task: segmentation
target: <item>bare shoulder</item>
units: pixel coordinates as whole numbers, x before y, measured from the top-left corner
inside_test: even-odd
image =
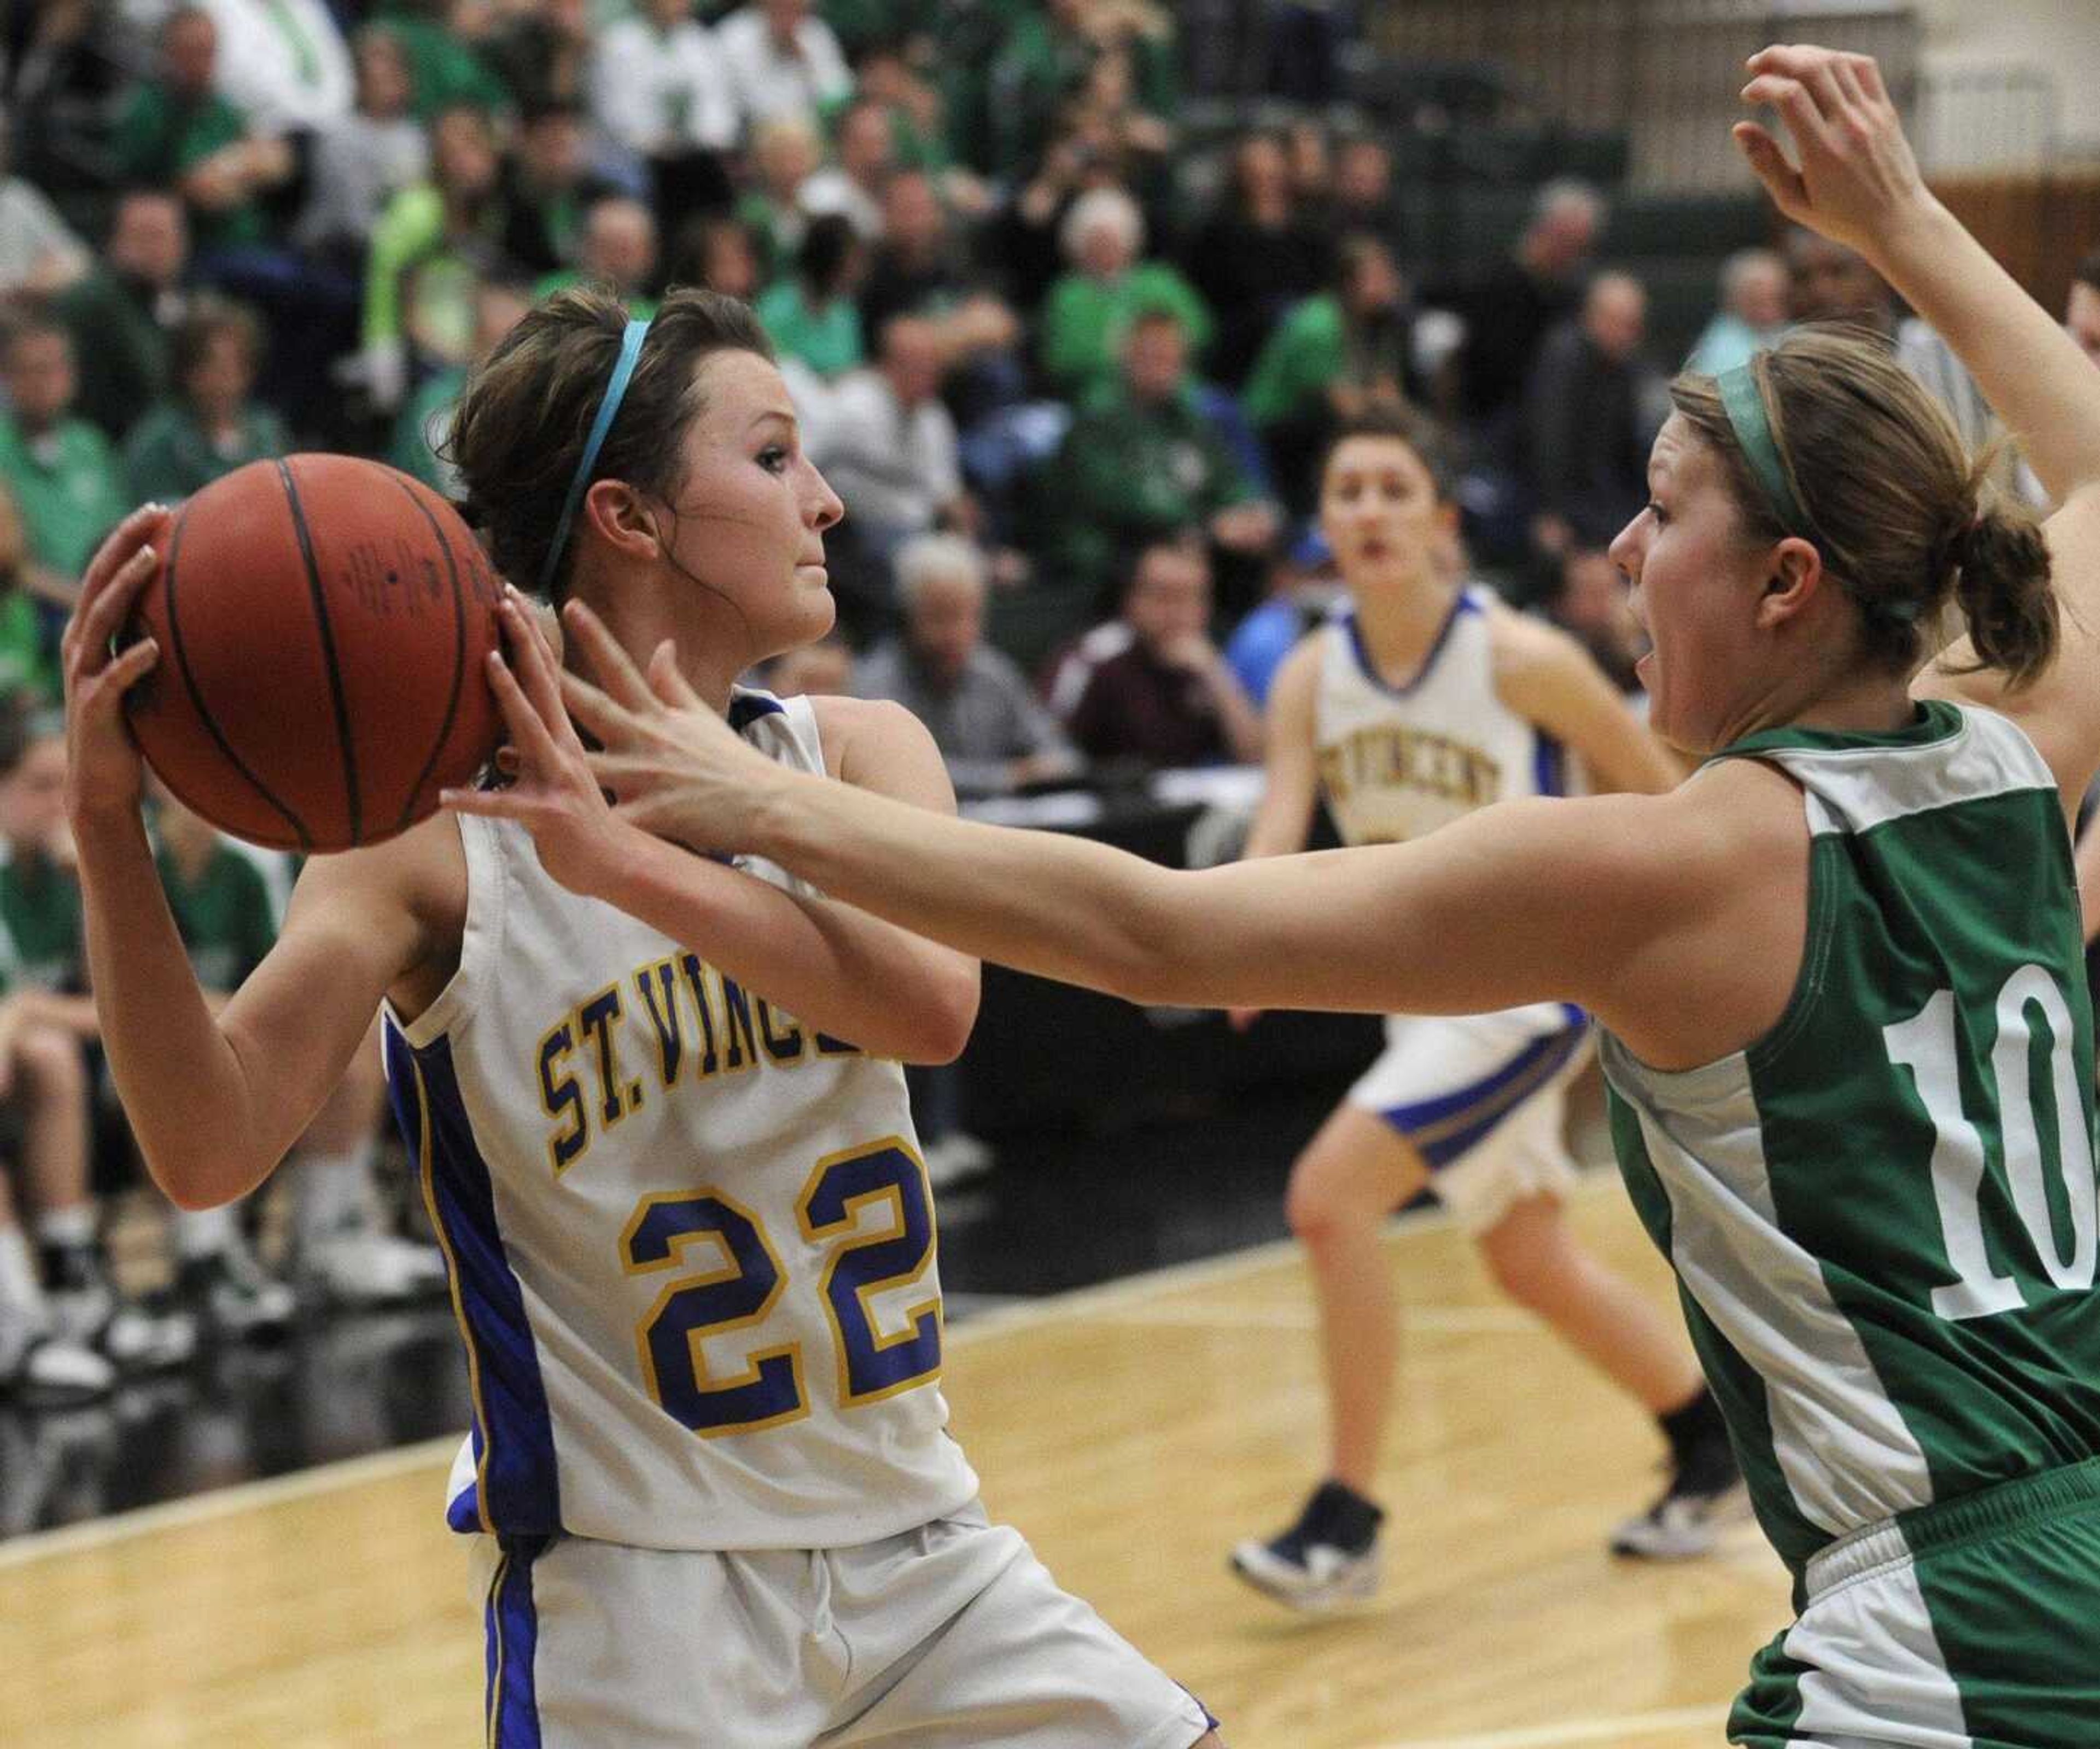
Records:
[[[834,695],[810,695],[808,700],[823,744],[827,771],[834,777],[844,777],[854,767],[881,757],[886,751],[920,744],[931,746],[931,735],[908,709],[893,700]]]
[[[895,701],[823,695],[809,698],[823,746],[827,772],[834,778],[878,793],[955,810],[954,795],[941,754],[929,731],[907,709]]]
[[[1799,790],[1782,772],[1758,761],[1723,761],[1667,794],[1599,798],[1620,806],[1639,841],[1623,845],[1618,859],[1628,898],[1648,908],[1648,918],[1616,983],[1616,999],[1599,1007],[1605,1022],[1643,1059],[1666,1070],[1693,1067],[1749,1045],[1776,1024],[1791,997],[1807,939],[1810,836]]]
[[[1489,602],[1485,610],[1489,629],[1492,675],[1498,689],[1554,684],[1573,677],[1586,676],[1595,665],[1577,639],[1557,625],[1498,602]]]
[[[1309,693],[1316,683],[1321,663],[1325,640],[1319,628],[1303,637],[1290,649],[1278,665],[1271,680],[1269,696],[1272,700]]]

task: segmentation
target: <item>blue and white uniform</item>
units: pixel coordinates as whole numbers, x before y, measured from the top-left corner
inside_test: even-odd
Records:
[[[968,1605],[993,1632],[944,1640],[949,1663],[1022,1659],[1051,1610],[1065,1646],[1066,1689],[1103,1693],[1112,1712],[1077,1719],[1065,1742],[1136,1740],[1182,1749],[1204,1729],[1202,1710],[1048,1579],[1015,1532],[986,1526],[940,1389],[942,1317],[933,1215],[900,1067],[799,1022],[637,918],[564,889],[542,869],[530,833],[511,823],[461,817],[470,895],[457,975],[412,1022],[389,1014],[386,1045],[393,1095],[447,1258],[468,1357],[474,1426],[454,1469],[448,1515],[455,1530],[482,1533],[492,1742],[527,1744],[846,1744],[886,1729],[885,1741],[1004,1741],[999,1687],[977,1676],[967,1716],[930,1641]],[[744,738],[784,764],[823,773],[817,722],[807,701],[739,691],[730,714]],[[813,890],[770,863],[746,862],[747,872],[799,895]]]
[[[1313,635],[1320,643],[1314,710],[1314,745],[1322,788],[1340,836],[1350,846],[1411,841],[1497,801],[1566,793],[1571,761],[1560,744],[1501,701],[1493,686],[1491,615],[1500,610],[1487,591],[1471,585],[1458,594],[1449,617],[1414,678],[1395,687],[1374,673],[1352,609],[1344,607]],[[1350,1090],[1349,1102],[1384,1118],[1423,1155],[1436,1194],[1468,1230],[1485,1230],[1524,1195],[1563,1190],[1573,1176],[1562,1134],[1563,1089],[1586,1044],[1586,1019],[1572,1005],[1545,1003],[1471,1017],[1388,1017],[1386,1049]]]

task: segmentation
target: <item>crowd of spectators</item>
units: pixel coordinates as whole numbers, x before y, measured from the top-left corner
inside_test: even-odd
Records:
[[[1373,400],[1412,402],[1447,422],[1466,459],[1451,574],[1483,571],[1576,631],[1630,690],[1636,633],[1604,545],[1645,498],[1644,460],[1677,360],[1652,356],[1641,280],[1607,255],[1608,196],[1574,180],[1541,186],[1511,248],[1489,266],[1409,258],[1392,139],[1344,108],[1270,107],[1235,131],[1180,132],[1183,78],[1212,60],[1152,0],[51,0],[8,12],[0,40],[0,689],[51,701],[55,637],[87,555],[130,503],[182,498],[249,461],[307,447],[382,455],[445,491],[445,431],[465,375],[539,295],[584,280],[611,285],[642,316],[668,285],[702,285],[754,303],[779,349],[810,448],[849,511],[830,544],[841,633],[768,677],[784,690],[851,689],[902,700],[933,728],[967,797],[1179,764],[1257,759],[1268,677],[1338,588],[1312,519],[1324,435]],[[1807,316],[1867,324],[1946,396],[1970,436],[1988,436],[1991,417],[1930,331],[1904,318],[1865,263],[1803,232],[1718,263],[1716,309],[1692,357],[1720,369]],[[1339,30],[1300,31],[1304,8],[1250,9],[1292,23],[1273,51],[1272,92],[1320,99],[1336,90]],[[34,1031],[11,1042],[0,1005],[0,1062],[35,1093]],[[2100,263],[2086,264],[2071,311],[2100,338]],[[14,1267],[0,1201],[0,1310]]]
[[[922,536],[950,535],[977,549],[982,637],[1052,696],[1045,665],[1094,626],[1115,625],[1144,552],[1185,547],[1202,561],[1220,641],[1277,585],[1308,527],[1321,434],[1368,400],[1392,396],[1440,408],[1474,439],[1482,554],[1523,563],[1595,537],[1656,413],[1655,373],[1641,364],[1638,285],[1587,279],[1605,204],[1579,183],[1550,185],[1509,258],[1485,274],[1404,257],[1390,142],[1325,108],[1190,140],[1177,128],[1185,72],[1207,64],[1154,0],[59,0],[13,18],[0,45],[0,254],[5,398],[0,482],[24,532],[19,599],[0,615],[8,670],[49,687],[52,637],[86,554],[120,508],[145,496],[179,499],[249,460],[303,446],[382,455],[443,489],[445,429],[464,374],[535,297],[583,280],[609,285],[644,316],[668,284],[703,284],[753,302],[780,352],[812,450],[849,506],[832,556],[847,646],[861,651],[906,629],[898,557]],[[1331,91],[1339,33],[1273,43],[1274,91]],[[1621,428],[1608,461],[1564,453],[1593,395]],[[1118,750],[1167,760],[1179,746]]]

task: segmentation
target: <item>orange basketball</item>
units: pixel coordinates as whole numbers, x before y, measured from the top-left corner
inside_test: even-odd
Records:
[[[470,781],[496,746],[501,723],[483,669],[487,652],[497,647],[498,582],[477,543],[448,503],[410,476],[374,462],[328,454],[303,454],[246,464],[186,501],[172,520],[159,573],[143,588],[123,641],[151,634],[161,651],[152,671],[127,695],[128,716],[146,760],[181,802],[224,830],[258,844],[307,851],[335,851],[391,837],[435,811],[441,788]]]

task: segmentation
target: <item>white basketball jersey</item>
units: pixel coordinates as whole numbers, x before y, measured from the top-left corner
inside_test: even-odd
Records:
[[[406,1027],[388,1014],[387,1058],[394,1096],[448,1259],[467,1354],[475,1422],[455,1472],[448,1515],[455,1528],[537,1535],[560,1531],[646,1547],[717,1549],[844,1547],[892,1535],[956,1511],[977,1491],[938,1389],[942,1322],[933,1211],[900,1067],[803,1025],[616,908],[571,894],[543,872],[529,833],[511,824],[461,817],[470,899],[458,974],[427,1011]],[[823,774],[818,727],[806,700],[739,691],[730,718],[747,740],[784,764]],[[748,873],[801,894],[812,890],[770,863],[746,862]]]
[[[1488,597],[1471,586],[1457,595],[1449,618],[1413,681],[1396,687],[1374,674],[1352,607],[1344,605],[1314,635],[1322,641],[1315,698],[1314,740],[1321,780],[1339,833],[1350,846],[1413,840],[1493,802],[1565,792],[1564,753],[1560,744],[1501,701],[1493,686]]]

